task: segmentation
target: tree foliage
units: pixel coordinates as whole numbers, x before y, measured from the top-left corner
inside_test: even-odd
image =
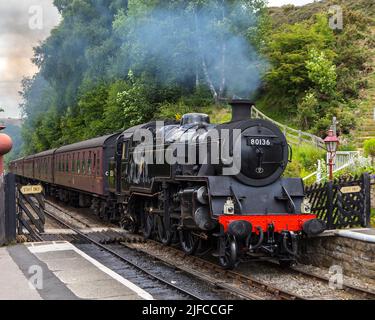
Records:
[[[34,62],[40,71],[33,77],[22,81],[23,115],[25,119],[23,129],[24,153],[32,153],[113,132],[160,117],[172,118],[179,113],[204,110],[220,121],[228,120],[228,112],[217,105],[222,98],[239,97],[256,99],[261,107],[273,116],[279,115],[291,125],[320,134],[326,130],[333,116],[339,117],[341,133],[348,133],[355,125],[353,109],[360,90],[366,85],[363,79],[369,54],[367,41],[369,21],[363,13],[353,6],[345,10],[345,29],[338,33],[329,28],[327,14],[314,11],[298,15],[295,7],[284,8],[282,18],[271,19],[264,0],[176,0],[172,1],[152,0],[53,0],[63,19],[46,40],[35,49]],[[283,21],[289,16],[291,21]]]

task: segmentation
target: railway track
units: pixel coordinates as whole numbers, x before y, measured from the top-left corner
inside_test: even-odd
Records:
[[[166,287],[171,288],[176,291],[181,295],[185,296],[187,299],[196,300],[202,300],[205,298],[198,295],[179,286],[172,283],[153,273],[138,265],[126,257],[120,254],[107,246],[100,243],[96,240],[87,235],[79,230],[73,227],[60,218],[54,213],[48,210],[45,210],[45,214],[50,218],[54,220],[67,229],[71,230],[80,238],[87,242],[92,244],[115,257],[117,259],[146,275],[147,277],[151,278],[160,284]]]
[[[303,300],[301,296],[266,285],[249,277],[224,270],[219,266],[194,256],[189,257],[192,261],[187,265],[186,260],[180,264],[165,260],[158,256],[144,250],[140,250],[136,245],[151,245],[151,251],[159,245],[159,249],[168,250],[180,258],[184,256],[183,252],[174,248],[164,246],[155,241],[145,241],[142,236],[134,235],[129,235],[126,240],[121,245],[139,253],[146,254],[179,271],[187,274],[206,283],[222,293],[242,299],[251,300]],[[46,209],[45,212],[48,217],[56,221],[66,229],[73,231],[75,235],[69,235],[75,242],[79,238],[91,243],[102,249],[150,276],[154,278],[154,275],[137,264],[105,245],[76,227],[60,218],[57,214]],[[177,290],[184,290],[157,275],[156,279],[166,285],[171,285]],[[53,209],[65,214],[65,210],[50,202],[46,201]],[[185,292],[185,294],[196,300],[201,300],[205,297],[198,296],[191,292]],[[81,223],[79,218],[74,217],[73,221]],[[203,269],[203,262],[205,262],[205,269]]]
[[[179,270],[193,275],[201,280],[221,289],[230,291],[239,297],[250,300],[306,300],[298,294],[276,288],[264,282],[259,281],[252,277],[233,271],[224,270],[221,266],[196,256],[188,256],[178,249],[163,245],[153,240],[149,240],[144,243],[121,243],[125,246],[153,256],[174,267]]]
[[[154,256],[175,267],[180,270],[195,274],[196,276],[217,286],[226,288],[230,287],[237,292],[239,296],[246,296],[246,291],[251,287],[255,287],[266,292],[270,295],[283,300],[302,300],[317,299],[321,297],[317,296],[306,296],[297,294],[290,290],[284,290],[273,285],[241,271],[233,271],[223,270],[220,266],[205,259],[195,256],[188,256],[179,249],[171,247],[165,247],[160,243],[149,239],[146,243],[121,243],[124,245]],[[346,293],[348,294],[347,298],[375,300],[375,292],[362,288],[343,283],[343,289],[337,291],[333,290],[330,298],[334,299],[335,297],[343,299]],[[329,279],[323,276],[319,275],[295,268],[284,269],[274,263],[270,264],[277,272],[281,278],[282,273],[289,275],[293,274],[305,279],[309,279],[322,284],[329,288]],[[261,264],[257,263],[256,267],[261,270]],[[174,257],[172,259],[167,257]]]
[[[153,240],[144,240],[142,236],[134,235],[127,235],[126,240],[120,243],[127,248],[132,250],[152,257],[167,265],[172,267],[179,271],[190,275],[222,291],[230,294],[242,299],[257,300],[264,300],[268,299],[279,300],[302,300],[315,299],[320,297],[307,297],[297,293],[292,290],[284,290],[268,281],[260,280],[258,278],[240,271],[230,271],[224,270],[218,265],[206,259],[196,256],[187,256],[184,252],[177,248],[169,246],[165,246],[158,242]],[[66,228],[72,230],[79,237],[97,246],[146,273],[151,273],[142,269],[135,263],[111,249],[101,243],[99,239],[86,234],[60,218],[53,213],[46,210],[46,215],[57,221]],[[266,262],[281,274],[292,274],[329,286],[329,278],[296,268],[282,269],[279,265]],[[375,292],[362,288],[357,287],[344,283],[343,286],[344,291],[355,299],[375,299]],[[47,203],[57,211],[67,213],[63,209],[48,201]],[[199,299],[203,298],[189,292],[185,293],[194,299]],[[159,277],[156,278],[161,282],[169,286],[171,283]],[[80,221],[76,217],[72,216],[75,220]],[[176,290],[180,290],[176,285]],[[332,295],[333,300],[336,295]]]

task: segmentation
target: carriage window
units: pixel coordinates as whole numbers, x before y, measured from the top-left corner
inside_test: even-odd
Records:
[[[66,160],[66,172],[69,172],[69,160],[70,156],[67,155]]]
[[[79,175],[81,170],[79,169],[81,168],[80,165],[80,161],[78,158],[77,163],[77,172]]]
[[[75,154],[74,152],[72,159],[72,173],[75,173]]]
[[[85,153],[83,153],[82,164],[82,174],[86,175],[85,174]]]
[[[95,175],[96,171],[96,152],[94,152],[93,163],[93,172]]]
[[[91,164],[92,166],[92,161],[90,157],[88,160],[87,167],[88,175],[91,175],[92,171]]]
[[[100,160],[98,157],[97,162],[97,176],[100,176]]]

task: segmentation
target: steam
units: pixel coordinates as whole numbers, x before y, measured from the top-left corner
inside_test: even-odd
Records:
[[[255,15],[245,4],[228,5],[226,1],[217,1],[213,0],[202,8],[195,7],[166,9],[156,8],[145,16],[140,16],[134,21],[129,21],[128,26],[131,30],[126,30],[122,48],[124,55],[128,54],[137,57],[135,62],[129,66],[141,72],[143,66],[152,63],[157,66],[154,71],[154,75],[162,82],[177,83],[183,86],[185,83],[208,84],[213,95],[217,98],[233,96],[248,97],[259,87],[262,71],[266,69],[266,62],[260,58],[246,37],[246,32],[252,32],[258,23]]]

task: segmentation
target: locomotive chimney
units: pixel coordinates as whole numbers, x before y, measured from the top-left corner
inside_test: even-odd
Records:
[[[252,107],[254,103],[248,100],[244,100],[240,99],[242,100],[233,100],[228,103],[232,106],[232,122],[244,120],[252,118],[251,117],[251,113]]]

